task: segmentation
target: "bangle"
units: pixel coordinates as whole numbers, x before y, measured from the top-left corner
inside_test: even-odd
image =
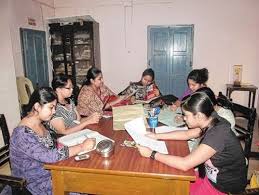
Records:
[[[155,160],[155,154],[158,152],[156,151],[152,151],[151,155],[150,156],[151,159],[154,160]]]

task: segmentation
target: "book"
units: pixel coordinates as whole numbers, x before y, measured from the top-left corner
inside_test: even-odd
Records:
[[[74,133],[69,134],[59,138],[58,141],[60,143],[64,145],[69,147],[77,145],[83,143],[83,141],[87,139],[88,138],[94,138],[96,139],[96,143],[94,148],[92,150],[80,152],[79,155],[82,154],[89,152],[96,149],[97,144],[101,141],[106,139],[110,140],[114,142],[115,141],[95,131],[89,129],[85,129]]]

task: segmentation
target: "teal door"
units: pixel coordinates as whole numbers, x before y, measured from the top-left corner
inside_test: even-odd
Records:
[[[182,26],[172,26],[168,27],[156,26],[148,26],[148,59],[149,65],[155,72],[155,80],[160,90],[163,95],[169,94],[173,94],[178,97],[182,96],[183,92],[187,87],[186,79],[188,75],[192,68],[192,60],[193,38],[193,25],[186,25]]]
[[[46,35],[44,31],[40,31],[28,29],[22,29],[21,27],[20,31],[21,35],[21,42],[23,57],[23,61],[25,76],[31,80],[33,84],[34,88],[45,86],[49,86],[48,67],[47,55],[46,44]]]

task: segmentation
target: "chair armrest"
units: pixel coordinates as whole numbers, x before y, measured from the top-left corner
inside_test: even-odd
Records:
[[[15,176],[1,175],[0,173],[0,183],[6,185],[8,185],[12,187],[23,188],[26,186],[26,180],[24,178],[14,177]]]

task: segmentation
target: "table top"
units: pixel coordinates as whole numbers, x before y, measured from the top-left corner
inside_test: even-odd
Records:
[[[240,89],[258,89],[258,87],[254,86],[256,85],[248,84],[235,85],[233,84],[226,84],[227,88]]]
[[[185,172],[177,169],[175,169],[157,161],[147,158],[141,157],[139,153],[136,148],[132,148],[124,147],[120,145],[125,140],[132,140],[128,133],[124,130],[117,131],[113,130],[113,126],[112,119],[104,119],[104,118],[100,120],[99,124],[89,125],[87,128],[98,131],[100,133],[114,140],[115,142],[115,152],[111,157],[107,158],[102,157],[93,150],[90,154],[91,156],[89,160],[77,161],[74,160],[74,157],[52,164],[45,164],[45,169],[82,172],[104,174],[119,175],[155,178],[172,179],[184,180],[195,181],[195,176],[193,168]],[[169,154],[183,157],[189,154],[189,150],[186,141],[166,141],[166,143]]]

